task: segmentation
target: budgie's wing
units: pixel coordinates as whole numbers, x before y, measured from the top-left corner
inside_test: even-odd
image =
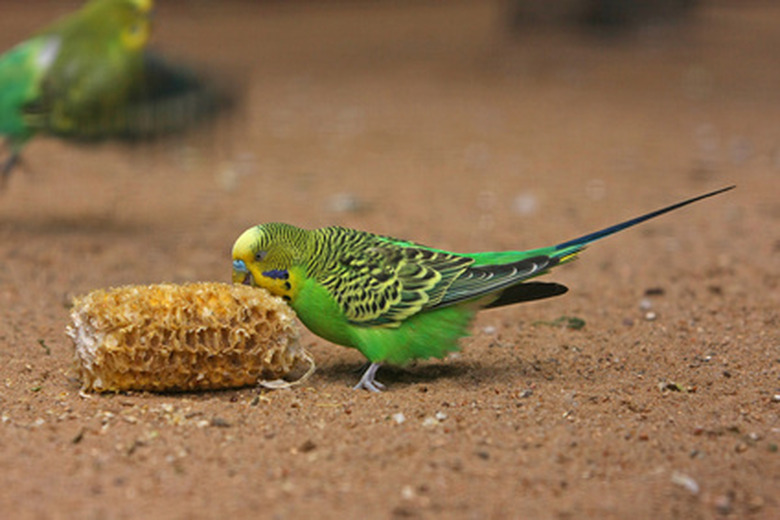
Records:
[[[503,296],[508,302],[497,305],[495,301],[489,306],[497,306],[513,302],[526,301],[561,294],[566,291],[565,287],[555,284],[537,284],[527,287],[520,285],[522,281],[543,274],[548,270],[558,264],[558,260],[547,255],[538,255],[508,263],[484,264],[468,267],[448,288],[445,294],[436,305],[437,307],[455,304],[493,294],[498,298]],[[515,287],[519,287],[510,294],[501,294]]]
[[[451,283],[474,261],[469,257],[417,247],[410,247],[387,242],[373,245],[357,254],[346,252],[340,254],[331,273],[320,280],[340,306],[348,320],[355,324],[375,326],[398,326],[407,318],[425,309],[435,306],[445,294]]]
[[[115,124],[113,114],[126,98],[130,86],[139,76],[141,68],[141,51],[125,49],[118,37],[107,37],[102,31],[84,30],[82,25],[76,26],[69,24],[62,30],[52,30],[39,37],[49,39],[56,47],[56,57],[48,67],[41,82],[39,96],[23,106],[23,114],[29,126],[39,130],[62,135],[85,136],[98,135],[106,127]]]
[[[42,82],[41,96],[24,107],[25,118],[31,127],[59,136],[80,139],[101,139],[105,138],[146,139],[182,130],[229,105],[230,96],[185,66],[166,61],[152,51],[137,53],[108,45],[81,52],[76,44],[71,43],[67,53],[63,51]]]

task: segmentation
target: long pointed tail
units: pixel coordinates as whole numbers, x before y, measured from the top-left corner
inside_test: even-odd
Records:
[[[564,262],[570,259],[589,244],[603,238],[664,214],[701,200],[711,197],[733,189],[737,186],[733,185],[698,196],[668,206],[660,209],[589,234],[562,243],[553,247],[556,252],[552,256],[562,262]]]

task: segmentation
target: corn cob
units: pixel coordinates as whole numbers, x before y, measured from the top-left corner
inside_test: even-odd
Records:
[[[314,369],[313,359],[299,344],[294,312],[280,299],[262,290],[245,286],[216,283],[192,283],[183,285],[167,284],[123,287],[107,290],[97,290],[74,300],[70,324],[65,331],[74,343],[74,368],[84,391],[124,391],[128,390],[185,391],[232,388],[256,384],[274,387],[290,383],[278,381],[306,361],[310,369],[298,381],[305,379]]]

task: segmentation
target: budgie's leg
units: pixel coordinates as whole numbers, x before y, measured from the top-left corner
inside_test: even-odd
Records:
[[[10,139],[6,139],[6,147],[10,150],[10,154],[6,160],[1,164],[0,171],[0,190],[4,188],[6,185],[11,172],[19,162],[20,154],[20,146]]]
[[[0,189],[5,188],[6,184],[11,172],[17,164],[19,159],[19,153],[12,153],[2,164],[2,169],[0,169]]]
[[[371,363],[362,376],[360,380],[352,389],[363,389],[379,393],[385,388],[385,385],[375,380],[375,375],[377,371],[381,366],[381,363]]]

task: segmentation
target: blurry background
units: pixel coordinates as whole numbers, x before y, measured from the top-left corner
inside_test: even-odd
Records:
[[[107,143],[89,147],[43,138],[32,141],[0,200],[0,366],[2,431],[0,505],[48,519],[54,509],[82,518],[179,518],[251,517],[261,510],[282,519],[334,511],[333,518],[410,517],[430,511],[448,517],[493,518],[639,518],[776,517],[777,385],[780,185],[780,7],[774,1],[484,1],[158,1],[153,45],[240,85],[244,104],[210,128],[142,149]],[[350,391],[361,356],[305,334],[319,369],[303,388],[260,396],[255,389],[183,396],[122,395],[82,400],[67,370],[72,347],[63,333],[72,296],[116,284],[230,279],[231,244],[244,229],[259,222],[283,221],[305,226],[339,224],[402,237],[454,251],[523,249],[554,244],[684,198],[732,184],[739,188],[600,243],[548,278],[572,287],[565,297],[483,313],[458,357],[382,374],[393,390],[377,397]],[[0,6],[0,49],[7,49],[79,2],[4,0]],[[573,315],[588,323],[580,332],[533,325]]]
[[[40,138],[26,149],[24,169],[14,177],[0,204],[0,233],[70,227],[79,235],[87,224],[135,247],[125,228],[143,230],[148,258],[185,250],[196,262],[152,262],[137,270],[114,270],[111,279],[83,280],[81,285],[228,277],[227,253],[235,237],[250,224],[278,220],[309,226],[340,224],[409,238],[455,250],[526,248],[556,242],[681,198],[735,182],[740,190],[697,211],[721,215],[732,226],[750,226],[736,201],[748,196],[757,218],[777,218],[776,192],[780,155],[778,146],[780,11],[772,2],[583,0],[551,3],[531,0],[362,2],[161,0],[156,5],[153,46],[239,84],[245,93],[240,108],[208,130],[148,148],[129,148],[111,144],[89,147]],[[5,2],[0,20],[0,47],[6,48],[58,16],[77,8],[78,2]],[[681,237],[698,231],[698,223],[684,215],[658,223]]]

